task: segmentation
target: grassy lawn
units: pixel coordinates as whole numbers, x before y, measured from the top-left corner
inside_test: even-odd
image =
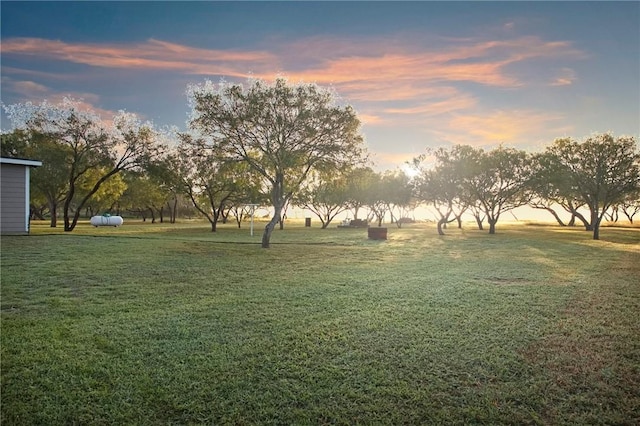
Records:
[[[473,230],[449,229],[446,237],[438,237],[432,225],[410,225],[402,229],[389,228],[389,241],[367,241],[366,230],[304,228],[296,224],[273,234],[271,250],[259,248],[261,224],[252,238],[247,230],[224,225],[214,235],[203,222],[175,225],[128,224],[120,228],[93,228],[83,223],[70,235],[35,223],[30,237],[1,237],[1,421],[2,425],[112,424],[639,424],[640,412],[640,228],[602,228],[600,241],[592,241],[590,232],[549,226],[498,226],[497,236]]]

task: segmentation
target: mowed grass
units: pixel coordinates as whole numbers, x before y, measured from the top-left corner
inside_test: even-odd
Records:
[[[601,241],[592,241],[588,232],[550,226],[499,226],[497,236],[469,229],[449,229],[446,237],[438,237],[432,225],[409,225],[402,229],[389,228],[388,241],[367,241],[366,230],[312,229],[295,224],[274,232],[271,250],[259,248],[261,225],[256,225],[256,236],[227,224],[213,235],[205,223],[142,225],[128,221],[122,228],[93,228],[85,224],[69,235],[36,223],[31,236],[1,238],[1,421],[2,425],[110,424],[639,424],[640,412],[640,228],[602,228]]]

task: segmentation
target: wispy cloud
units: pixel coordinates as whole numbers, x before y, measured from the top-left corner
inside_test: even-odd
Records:
[[[531,142],[531,135],[544,138],[546,136],[551,137],[550,141],[558,134],[566,132],[567,128],[564,124],[564,117],[556,114],[546,113],[533,110],[497,110],[480,114],[455,115],[448,123],[447,128],[455,130],[453,134],[457,133],[456,142],[478,146],[496,145],[503,143],[510,145],[517,145]]]
[[[2,41],[1,51],[3,55],[10,54],[32,56],[57,61],[64,61],[96,67],[170,71],[178,71],[190,74],[213,74],[235,76],[245,76],[252,66],[273,66],[274,56],[267,52],[255,51],[233,51],[198,48],[152,39],[143,43],[127,44],[67,43],[61,41],[32,38],[15,38]]]
[[[562,68],[559,73],[557,77],[549,84],[552,86],[564,86],[571,85],[575,82],[576,78],[576,74],[574,70],[570,68]]]
[[[400,35],[391,39],[345,39],[329,36],[295,40],[270,40],[260,48],[241,50],[207,49],[154,39],[132,44],[106,43],[78,43],[32,38],[4,39],[0,48],[3,56],[13,55],[41,60],[80,64],[95,68],[174,72],[183,75],[224,76],[231,79],[241,79],[252,76],[270,80],[279,74],[286,75],[290,80],[310,82],[333,86],[362,112],[360,116],[364,126],[387,126],[397,124],[420,124],[436,141],[485,145],[503,142],[516,144],[532,135],[560,129],[562,117],[549,113],[523,109],[510,111],[487,109],[468,87],[472,84],[494,90],[523,90],[533,82],[518,65],[560,59],[560,66],[588,55],[565,40],[546,40],[538,36],[516,36],[498,39],[460,38],[424,38]],[[38,72],[3,67],[3,72],[10,71],[13,80],[8,80],[9,89],[28,99],[52,94],[39,81]],[[563,67],[552,80],[543,82],[554,86],[570,85],[578,78],[573,68]],[[98,105],[98,99],[88,94],[80,94],[89,104]],[[514,30],[514,25],[506,23],[504,29]],[[393,154],[385,153],[384,160],[391,160]],[[409,154],[397,154],[405,160]]]
[[[2,54],[25,55],[98,67],[150,70],[178,71],[188,74],[224,75],[232,77],[243,77],[250,73],[257,76],[272,78],[275,72],[281,71],[294,78],[326,84],[331,83],[362,91],[374,87],[381,82],[397,82],[401,87],[408,82],[419,82],[423,85],[429,82],[466,81],[493,86],[511,87],[521,85],[522,81],[505,71],[506,65],[537,57],[579,56],[583,54],[565,41],[547,41],[530,36],[498,41],[450,40],[445,48],[417,48],[418,43],[378,40],[354,41],[329,38],[304,40],[273,47],[271,51],[263,50],[227,50],[198,48],[155,39],[133,44],[68,43],[60,41],[31,38],[16,38],[4,40],[1,47]],[[295,59],[299,63],[294,67],[285,67]],[[312,64],[306,67],[300,61],[306,59]]]

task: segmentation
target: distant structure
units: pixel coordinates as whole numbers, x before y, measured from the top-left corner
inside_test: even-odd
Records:
[[[25,235],[29,233],[30,213],[30,193],[29,189],[30,175],[30,168],[42,166],[42,162],[34,160],[13,158],[0,157],[0,235]]]

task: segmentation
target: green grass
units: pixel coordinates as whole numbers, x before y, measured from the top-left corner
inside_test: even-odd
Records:
[[[304,228],[297,224],[273,233],[271,250],[259,248],[261,223],[252,238],[247,230],[223,225],[215,235],[201,222],[176,225],[126,224],[120,228],[93,228],[83,223],[70,235],[35,223],[31,236],[1,238],[1,423],[6,425],[57,424],[634,424],[640,423],[640,228],[603,228],[600,241],[592,241],[588,232],[557,227],[501,226],[493,237],[479,231],[450,229],[447,236],[438,238],[432,225],[412,225],[402,229],[389,228],[389,241],[367,241],[366,230]]]

